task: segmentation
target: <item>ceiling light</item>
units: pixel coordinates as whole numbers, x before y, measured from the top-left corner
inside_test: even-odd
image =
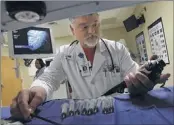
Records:
[[[7,1],[5,2],[6,6],[6,9],[9,16],[13,19],[18,21],[27,23],[36,22],[42,20],[46,15],[46,6],[45,2],[39,1]]]

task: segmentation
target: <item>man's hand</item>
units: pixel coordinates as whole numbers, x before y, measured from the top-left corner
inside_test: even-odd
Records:
[[[126,76],[124,80],[126,83],[128,89],[130,93],[134,95],[139,94],[144,94],[153,89],[156,84],[159,83],[163,83],[167,81],[170,76],[169,72],[168,74],[165,74],[161,75],[160,79],[156,80],[156,83],[154,83],[150,80],[149,79],[146,75],[138,71],[137,73],[131,73]]]
[[[30,116],[30,114],[34,112],[37,107],[38,106],[45,100],[46,96],[46,92],[44,88],[40,87],[33,87],[32,89],[28,90],[28,89],[20,91],[16,97],[12,100],[12,103],[10,107],[11,108],[10,112],[11,112],[12,117],[20,119],[24,119],[27,120]]]
[[[155,82],[159,83],[165,83],[168,79],[170,76],[170,74],[168,73],[167,74],[163,74],[159,77],[161,78]]]

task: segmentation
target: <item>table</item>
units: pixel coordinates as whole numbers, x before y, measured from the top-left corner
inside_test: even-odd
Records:
[[[63,120],[62,121],[60,117],[61,115],[61,104],[65,102],[67,100],[55,100],[47,102],[42,105],[38,107],[41,111],[38,115],[62,124],[68,124],[66,125],[73,124],[80,124],[78,125],[87,124],[85,125],[92,124],[103,124],[110,125],[108,124],[117,125],[127,124],[131,125],[140,124],[158,125],[156,124],[167,125],[174,124],[174,86],[170,87],[157,89],[149,92],[143,97],[145,98],[130,98],[129,94],[124,94],[117,96],[114,97],[115,101],[115,112],[111,114],[106,115],[101,113],[102,112],[95,114],[97,115],[85,116],[81,116],[83,115],[77,116],[69,117]],[[36,118],[34,118],[30,121],[25,123],[26,125],[37,124],[44,124],[51,125],[51,124]]]

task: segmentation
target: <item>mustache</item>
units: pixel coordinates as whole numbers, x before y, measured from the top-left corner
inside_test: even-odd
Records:
[[[94,35],[88,35],[90,36],[86,37],[86,39],[95,38],[100,38],[98,37],[100,36],[96,35],[92,34]]]

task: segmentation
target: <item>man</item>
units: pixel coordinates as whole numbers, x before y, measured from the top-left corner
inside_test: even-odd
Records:
[[[67,45],[60,47],[59,53],[57,55],[50,65],[38,79],[33,82],[31,88],[26,90],[22,90],[16,97],[13,101],[11,108],[11,114],[16,117],[22,117],[26,119],[30,116],[30,113],[34,111],[38,105],[49,98],[53,92],[59,88],[60,83],[66,79],[68,80],[72,88],[73,94],[73,98],[81,99],[88,98],[92,98],[99,97],[114,86],[118,84],[123,80],[125,80],[130,93],[144,93],[152,90],[155,84],[150,81],[147,77],[138,71],[139,67],[136,62],[131,59],[130,55],[125,47],[121,44],[117,42],[98,38],[100,37],[99,28],[100,28],[99,15],[97,13],[76,17],[72,19],[70,27],[72,32],[75,37],[79,42],[75,42],[71,45]],[[166,76],[166,80],[167,78],[170,76]]]

